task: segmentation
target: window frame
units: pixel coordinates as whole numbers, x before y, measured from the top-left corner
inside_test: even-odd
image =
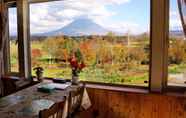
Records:
[[[166,62],[167,60],[167,66],[166,64],[167,68],[167,71],[165,72],[167,76],[166,81],[166,87],[165,91],[168,92],[172,91],[170,92],[174,91],[172,92],[183,92],[183,94],[186,90],[186,83],[185,86],[181,86],[181,84],[179,87],[179,84],[175,85],[177,84],[173,85],[169,85],[168,82],[168,74],[169,76],[168,67],[169,67],[168,62],[168,57],[167,55]],[[167,41],[168,39],[167,44],[168,46],[169,44],[170,38],[168,34],[168,38]],[[167,54],[168,56],[168,52],[169,46],[167,48]],[[170,22],[170,18],[166,20],[169,20],[167,22],[169,23]],[[171,24],[168,24],[168,27],[167,28],[169,32],[169,25]],[[169,12],[168,10],[169,14],[171,10],[169,6]],[[170,7],[170,2],[168,3],[169,5]],[[179,12],[180,14],[180,11],[178,7]],[[169,15],[168,17],[170,17]],[[183,23],[182,24],[183,26]]]
[[[6,32],[7,30],[8,34],[5,44],[4,56],[5,54],[4,59],[4,61],[5,65],[4,63],[5,73],[6,75],[17,76],[19,76],[19,69],[18,72],[11,71],[10,56],[10,38],[9,23],[9,13],[8,15],[9,8],[13,8],[16,7],[16,2],[12,2],[4,4],[6,5],[5,9],[6,7],[7,17],[7,21],[8,21],[6,25],[7,27]],[[19,61],[19,58],[18,59]]]
[[[150,67],[149,74],[149,86],[145,88],[147,88],[152,92],[156,92],[160,93],[174,89],[175,90],[180,90],[180,87],[174,86],[176,87],[169,87],[167,82],[168,76],[168,46],[169,22],[169,0],[150,0],[150,64],[149,69]],[[28,4],[32,3],[49,2],[53,0],[28,0]],[[11,2],[16,0],[6,0],[6,2]],[[137,87],[139,86],[134,86],[130,85],[126,87]],[[29,13],[26,14],[28,14],[27,18],[29,15]],[[31,69],[30,65],[27,67],[30,67]],[[101,83],[97,83],[95,84],[99,84]],[[124,86],[125,88],[125,85],[121,85]],[[182,86],[181,89],[183,88]],[[23,0],[19,0],[21,1]]]
[[[8,8],[12,7],[16,7],[17,11],[17,25],[18,49],[18,61],[19,67],[18,71],[20,72],[11,72],[10,65],[10,55],[9,34],[9,22],[7,22],[6,21],[6,26],[5,28],[7,33],[8,31],[8,36],[5,36],[6,40],[5,45],[5,51],[3,52],[5,56],[4,57],[5,62],[4,65],[5,71],[5,75],[22,77],[26,79],[32,79],[30,72],[31,72],[30,69],[30,54],[29,47],[30,49],[29,42],[29,27],[28,27],[29,22],[28,18],[29,14],[28,9],[28,1],[24,0],[14,1],[16,0],[6,0],[5,3],[5,9],[7,20],[9,21],[8,18]]]
[[[148,74],[148,78],[147,82],[148,80],[148,85],[146,86],[141,86],[136,84],[136,85],[125,84],[121,84],[107,83],[101,82],[87,81],[83,81],[83,82],[95,84],[107,85],[114,86],[124,87],[137,88],[143,88],[144,90],[144,88],[148,89],[150,85],[149,81],[150,83],[150,64],[151,63],[149,63],[148,68],[149,68],[148,71],[149,69]],[[59,1],[63,1],[61,0],[29,0],[29,5],[32,4],[43,3],[50,2]],[[149,55],[152,55],[150,54],[151,52],[151,43],[150,45],[151,41],[151,37],[149,37],[149,46],[150,52],[149,50]],[[153,0],[149,0],[150,2],[149,6],[150,4],[150,9],[151,11],[151,1]],[[150,20],[151,18],[151,13],[150,11],[149,17]],[[150,32],[151,31],[151,27],[149,27]],[[150,60],[150,59],[149,57],[149,62],[150,62],[152,62]],[[50,77],[45,77],[48,78],[53,79]]]

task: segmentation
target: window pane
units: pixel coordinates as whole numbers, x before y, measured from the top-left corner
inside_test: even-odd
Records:
[[[178,8],[178,5],[176,0],[170,0],[170,16],[169,33],[169,66],[168,68],[169,72],[168,81],[168,85],[172,85],[181,86],[185,84],[186,82],[186,46],[186,42],[182,27],[180,16]]]
[[[17,72],[19,71],[18,56],[18,50],[17,35],[17,9],[15,8],[9,8],[8,11],[9,9],[8,13],[9,11],[9,43],[10,51],[9,49],[10,53],[10,72]]]
[[[150,1],[148,0],[113,1],[95,0],[94,1],[90,0],[79,1],[73,0],[65,0],[61,1],[43,3],[31,4],[30,7],[31,35],[32,43],[31,41],[32,61],[32,68],[39,66],[44,67],[44,76],[71,79],[71,69],[68,60],[72,50],[79,49],[84,58],[84,61],[86,65],[85,69],[80,74],[80,80],[118,84],[125,84],[147,86],[149,75],[149,41],[150,43],[149,35],[150,13]]]

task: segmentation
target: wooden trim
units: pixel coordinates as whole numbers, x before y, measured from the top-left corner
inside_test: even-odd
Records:
[[[63,0],[26,0],[30,3],[36,3],[47,2],[60,1],[65,1]],[[17,2],[16,1],[16,0],[3,0],[7,3]]]
[[[151,69],[150,90],[153,92],[162,92],[165,87],[166,87],[167,69],[167,60],[168,62],[167,55],[168,49],[167,45],[168,39],[168,29],[169,9],[169,1],[167,0],[152,0],[151,3],[151,46],[152,50],[151,59]]]
[[[65,1],[63,0],[28,0],[30,4],[31,3],[37,3],[48,2],[61,1]]]
[[[30,30],[29,13],[29,5],[28,1],[24,0],[17,0],[17,12],[18,28],[18,41],[19,61],[19,71],[21,76],[26,78],[30,78],[31,76],[31,69],[30,48]]]
[[[149,90],[145,89],[134,88],[122,87],[115,86],[109,85],[105,85],[95,84],[85,83],[85,87],[87,88],[98,89],[102,90],[115,91],[127,93],[134,93],[145,94],[149,94]]]
[[[146,89],[149,87],[147,86],[148,87],[135,85],[130,85],[124,84],[126,85],[122,84],[118,84],[106,83],[97,82],[85,81],[79,81],[86,84],[98,85],[102,86],[100,85],[105,86],[110,86],[117,87],[130,88],[142,89]]]
[[[168,85],[170,86],[167,86],[165,92],[174,92],[181,93],[179,92],[184,93],[185,93],[186,89],[186,87],[182,86],[174,86],[176,85],[172,86]]]

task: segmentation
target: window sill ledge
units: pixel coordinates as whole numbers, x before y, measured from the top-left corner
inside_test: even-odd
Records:
[[[160,96],[164,96],[177,97],[186,98],[186,92],[174,92],[170,91],[169,93],[169,91],[162,93],[154,93],[149,91],[148,88],[136,88],[138,87],[134,88],[128,87],[122,86],[124,87],[115,85],[109,85],[105,84],[105,85],[97,83],[98,84],[92,83],[88,83],[84,82],[86,83],[86,87],[89,89],[94,89],[105,90],[119,92],[128,93],[143,94],[155,95]]]
[[[149,92],[150,91],[146,88],[136,88],[138,87],[135,88],[122,86],[112,85],[108,85],[104,84],[106,85],[100,84],[97,83],[97,84],[88,83],[84,82],[86,83],[86,87],[92,89],[90,88],[95,89],[106,90],[113,91],[124,92],[129,93],[133,93],[148,94]]]

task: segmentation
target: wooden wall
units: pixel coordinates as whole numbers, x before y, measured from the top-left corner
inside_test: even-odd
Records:
[[[114,91],[99,89],[88,88],[88,93],[91,99],[93,105],[90,109],[86,111],[81,113],[81,118],[186,118],[186,98],[182,97],[169,96],[165,95],[151,94],[143,94],[131,93]]]

